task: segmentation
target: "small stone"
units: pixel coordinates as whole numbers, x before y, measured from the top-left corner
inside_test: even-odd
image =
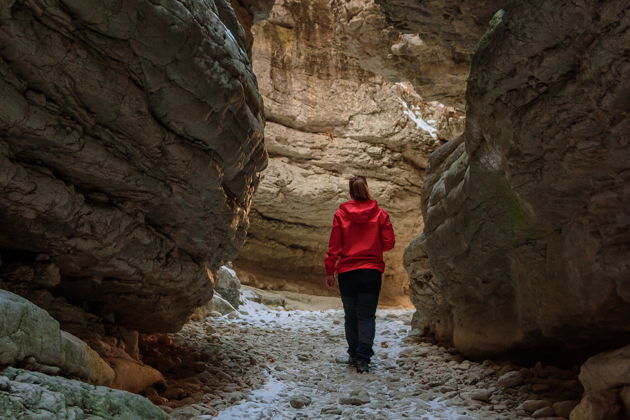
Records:
[[[539,418],[550,417],[554,416],[554,411],[552,407],[544,407],[537,410],[531,414],[532,418]]]
[[[522,384],[524,380],[523,375],[518,371],[511,371],[504,374],[498,379],[497,383],[501,386],[505,388],[512,388],[518,386]]]
[[[469,370],[471,366],[469,362],[465,361],[460,364],[455,366],[455,369],[462,370]]]
[[[359,406],[370,402],[370,398],[368,394],[363,390],[354,390],[350,391],[349,395],[340,397],[338,402],[343,405],[352,405]]]
[[[299,394],[292,396],[290,399],[290,403],[291,407],[298,409],[300,409],[307,406],[311,404],[312,401],[310,397],[300,394]]]
[[[216,311],[213,311],[209,313],[210,318],[211,317],[218,318],[222,317],[222,314],[220,312]]]
[[[348,356],[343,355],[339,355],[335,357],[335,362],[339,364],[347,364],[348,362]]]
[[[424,334],[425,333],[421,330],[417,328],[413,328],[409,333],[409,337],[411,337],[415,338],[422,337]]]
[[[528,400],[520,404],[519,408],[521,408],[529,413],[532,413],[542,408],[549,407],[551,406],[551,402],[546,400]]]
[[[186,395],[186,391],[182,388],[177,387],[173,388],[170,388],[165,391],[163,395],[163,396],[169,400],[178,400],[182,398],[182,397]]]
[[[0,391],[9,391],[10,389],[10,381],[8,378],[1,376],[0,377]]]
[[[326,406],[328,407],[323,407],[320,412],[320,414],[338,415],[342,414],[342,410],[336,406]]]
[[[484,389],[479,389],[472,391],[470,394],[470,399],[480,401],[487,402],[489,401],[491,396],[492,396],[492,391]]]
[[[568,418],[571,412],[577,405],[579,401],[571,400],[555,402],[552,406],[556,415],[560,417],[564,417]]]

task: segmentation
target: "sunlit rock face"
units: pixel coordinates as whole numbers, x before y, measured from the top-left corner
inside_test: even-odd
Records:
[[[409,69],[417,76],[408,78],[427,100],[437,100],[464,110],[464,97],[471,59],[477,48],[478,41],[487,28],[488,23],[495,12],[507,2],[499,0],[466,0],[457,2],[441,0],[375,0],[382,8],[388,22],[406,35],[402,36],[399,44],[392,47],[392,55],[398,55],[402,51],[416,51],[409,61]]]
[[[429,153],[446,139],[456,136],[463,128],[463,114],[441,104],[424,102],[409,83],[387,81],[395,67],[379,68],[401,35],[386,24],[380,8],[370,1],[352,2],[318,1],[277,1],[268,19],[254,26],[254,67],[264,99],[267,122],[265,135],[270,161],[254,199],[251,228],[243,251],[235,262],[236,267],[253,275],[241,274],[241,280],[258,286],[323,293],[323,262],[333,215],[339,204],[348,200],[348,179],[355,174],[365,174],[376,199],[390,213],[398,238],[398,247],[388,255],[382,302],[398,302],[407,295],[407,277],[401,265],[403,247],[421,230],[420,207],[420,188]],[[364,38],[374,41],[371,54]]]
[[[630,60],[626,51],[630,41],[630,16],[626,2],[567,1],[549,2],[511,2],[495,17],[474,58],[466,97],[468,110],[465,135],[433,154],[423,191],[424,234],[407,249],[407,267],[420,294],[432,290],[440,299],[420,298],[418,325],[441,336],[468,355],[481,356],[511,352],[531,357],[564,354],[579,355],[626,343],[630,335],[630,247],[630,117]],[[425,255],[429,259],[432,275],[427,275]],[[557,353],[557,349],[570,349],[571,353]]]
[[[33,269],[17,282],[33,281],[33,288],[47,289],[119,325],[142,331],[176,331],[195,308],[211,298],[212,284],[207,271],[234,257],[244,240],[252,194],[267,160],[263,142],[263,108],[247,49],[245,33],[228,0],[103,2],[82,0],[22,1],[0,2],[0,252],[3,266],[13,262]],[[241,15],[254,18],[264,12],[265,4],[247,1],[240,8]]]

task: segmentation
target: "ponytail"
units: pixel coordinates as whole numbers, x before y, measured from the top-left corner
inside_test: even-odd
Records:
[[[368,188],[367,179],[363,176],[353,176],[349,181],[349,190],[351,198],[358,201],[365,201],[373,199]]]

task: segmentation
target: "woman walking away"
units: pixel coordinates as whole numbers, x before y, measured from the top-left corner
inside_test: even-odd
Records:
[[[345,314],[345,333],[348,346],[349,364],[356,367],[359,373],[368,372],[370,359],[374,353],[372,348],[375,335],[375,316],[381,285],[382,274],[384,270],[383,252],[393,249],[395,242],[394,232],[388,215],[371,197],[365,177],[355,176],[349,180],[349,190],[352,200],[342,204],[335,213],[325,263],[326,275],[326,285],[333,289],[335,282],[334,272],[338,273],[339,287]]]

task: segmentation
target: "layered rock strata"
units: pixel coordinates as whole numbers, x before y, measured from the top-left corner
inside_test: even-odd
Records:
[[[374,0],[381,6],[387,21],[404,34],[399,43],[392,47],[392,55],[398,55],[403,51],[415,50],[410,67],[415,75],[408,78],[428,100],[436,100],[464,109],[464,95],[472,57],[476,50],[478,41],[487,29],[487,25],[494,13],[507,2],[499,0],[485,0],[479,1],[467,0],[455,2],[440,0]]]
[[[59,273],[56,285],[33,285],[37,288],[54,288],[54,292],[121,326],[140,331],[177,331],[193,310],[211,297],[213,283],[207,272],[234,256],[244,241],[251,196],[267,160],[263,145],[263,109],[247,50],[246,34],[227,0],[110,2],[65,0],[45,1],[10,1],[0,3],[0,192],[0,251],[4,263],[15,261],[37,268],[43,261]],[[265,2],[245,2],[241,6],[253,19],[265,12]]]
[[[467,93],[468,109],[465,136],[445,146],[433,155],[423,192],[424,234],[407,249],[407,269],[419,289],[432,290],[440,299],[418,298],[419,325],[435,332],[437,323],[446,328],[439,333],[469,356],[515,353],[528,357],[552,357],[567,349],[573,358],[628,342],[630,307],[630,248],[630,148],[628,144],[630,125],[630,63],[626,46],[630,44],[630,13],[624,2],[557,2],[527,1],[510,3],[496,15],[474,58]],[[429,258],[433,276],[427,281],[425,255]]]
[[[387,79],[402,61],[395,61],[383,67],[391,48],[402,35],[387,25],[379,8],[372,1],[346,2],[328,2],[321,0],[306,2],[284,0],[277,1],[268,19],[254,26],[255,41],[253,50],[254,66],[265,102],[267,122],[266,139],[270,162],[255,197],[248,240],[234,266],[251,274],[241,273],[243,282],[256,286],[325,293],[322,283],[323,263],[332,217],[339,204],[348,199],[348,179],[355,174],[366,175],[375,197],[391,215],[400,245],[386,258],[388,266],[383,293],[384,301],[394,302],[407,294],[406,276],[401,268],[402,248],[421,228],[419,214],[420,188],[428,154],[446,139],[460,132],[463,125],[462,113],[438,103],[426,103],[408,83],[391,83]],[[370,56],[366,40],[378,40]]]

